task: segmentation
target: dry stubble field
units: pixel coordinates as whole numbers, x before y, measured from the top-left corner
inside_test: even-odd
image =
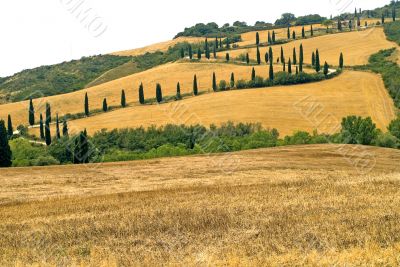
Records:
[[[0,190],[0,265],[24,265],[36,263],[40,265],[69,265],[78,264],[96,266],[123,265],[214,265],[323,266],[352,266],[365,265],[396,266],[400,264],[400,196],[399,151],[372,147],[324,145],[253,150],[221,155],[163,159],[137,162],[114,163],[99,165],[32,168],[28,169],[6,169],[0,173],[0,181],[3,186]],[[233,156],[236,162],[233,173],[227,173],[215,166],[216,161],[228,163]],[[373,164],[374,168],[363,173],[355,165]]]

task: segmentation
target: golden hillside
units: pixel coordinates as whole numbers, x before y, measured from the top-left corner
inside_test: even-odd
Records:
[[[283,135],[291,134],[297,130],[312,132],[315,128],[321,133],[328,133],[337,132],[340,128],[340,123],[343,117],[350,115],[370,116],[380,129],[385,130],[391,120],[395,118],[395,109],[392,100],[388,94],[380,77],[371,73],[350,71],[346,71],[338,77],[333,79],[316,83],[259,89],[238,90],[225,92],[212,93],[186,99],[181,101],[158,105],[135,106],[110,112],[87,118],[68,122],[70,130],[74,132],[86,129],[91,134],[104,128],[110,129],[119,128],[172,124],[200,124],[204,125],[217,124],[229,121],[262,123],[263,127],[276,128]]]

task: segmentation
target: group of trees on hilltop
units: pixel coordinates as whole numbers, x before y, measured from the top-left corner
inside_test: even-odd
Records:
[[[292,26],[303,25],[316,24],[321,23],[328,18],[324,17],[319,16],[321,15],[315,14],[311,15],[301,16],[297,18],[294,14],[290,13],[285,13],[281,15],[281,18],[275,21],[275,25],[278,26],[287,26],[294,25]]]

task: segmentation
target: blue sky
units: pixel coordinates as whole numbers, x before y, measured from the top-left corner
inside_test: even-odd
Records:
[[[100,1],[90,0],[15,0],[0,2],[0,22],[2,33],[0,56],[0,76],[10,75],[21,70],[38,66],[58,63],[85,56],[145,46],[145,45],[170,39],[185,27],[191,26],[199,22],[215,22],[221,25],[227,22],[231,23],[236,20],[245,21],[251,24],[258,20],[273,22],[284,12],[291,12],[297,16],[316,13],[326,16],[335,15],[342,12],[353,12],[355,7],[365,9],[371,9],[389,3],[388,0],[314,0],[302,1],[290,0],[268,1],[263,0],[229,1],[202,0],[196,3],[177,0],[162,1],[158,0],[135,1],[129,0]]]

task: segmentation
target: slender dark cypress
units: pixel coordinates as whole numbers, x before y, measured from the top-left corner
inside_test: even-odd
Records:
[[[144,92],[143,83],[141,83],[139,87],[139,103],[143,105],[145,102]]]
[[[106,112],[108,111],[108,107],[107,100],[105,97],[103,100],[103,111]]]
[[[229,53],[226,53],[226,61],[229,62],[230,61],[230,57]]]
[[[257,48],[257,64],[260,65],[261,63],[261,56],[260,51],[258,45]]]
[[[158,83],[157,82],[156,89],[156,99],[158,103],[161,103],[163,101],[162,90],[161,85]]]
[[[88,95],[89,94],[85,93],[84,108],[85,115],[88,117],[90,115],[89,108],[89,104]]]
[[[259,34],[257,31],[256,36],[256,45],[258,46],[260,42]]]
[[[230,83],[230,87],[231,89],[235,87],[235,79],[233,71],[231,74]]]
[[[182,99],[180,85],[179,81],[177,84],[177,86],[176,99],[178,100]]]
[[[265,62],[268,63],[269,61],[269,55],[267,51],[265,54]]]
[[[29,109],[29,123],[32,127],[35,123],[35,114],[32,98],[30,98]]]
[[[297,59],[296,48],[293,48],[293,65],[296,65],[297,63]]]
[[[273,51],[271,47],[269,47],[269,62],[272,63],[273,63]]]
[[[339,65],[340,69],[343,69],[344,65],[344,62],[343,53],[341,53],[339,59]]]
[[[193,93],[196,97],[198,94],[198,88],[197,81],[197,77],[198,76],[194,75],[193,86]]]
[[[188,49],[189,51],[188,50],[190,60],[194,59],[193,58],[193,54],[192,47],[189,43]]]
[[[252,71],[251,80],[254,81],[255,81],[256,75],[256,73],[254,68],[253,66]]]
[[[126,106],[126,97],[125,92],[123,89],[121,92],[121,107],[125,108]]]
[[[56,117],[56,138],[59,139],[61,138],[59,123],[59,117],[57,112]]]
[[[8,139],[10,139],[13,135],[13,127],[10,113],[8,116],[7,131]]]
[[[249,55],[250,54],[246,53],[246,63],[249,64],[250,62]]]
[[[41,113],[40,116],[40,137],[43,141],[45,139],[44,126],[43,117]]]
[[[272,81],[274,80],[274,75],[273,62],[274,61],[270,60],[269,75],[269,80]]]
[[[217,85],[215,72],[213,72],[212,84],[212,88],[215,93],[217,90]]]
[[[50,146],[52,141],[51,138],[50,125],[51,119],[50,106],[47,102],[46,104],[46,112],[45,129],[45,141],[47,146]]]
[[[291,74],[292,74],[292,65],[291,60],[289,57],[288,66],[288,73]]]
[[[319,52],[317,48],[316,53],[315,64],[316,70],[318,73],[321,69],[320,62]]]
[[[63,137],[68,137],[69,135],[68,125],[66,119],[64,119],[63,124],[63,130],[62,128]]]
[[[7,135],[7,131],[4,120],[0,120],[0,168],[9,167],[12,165],[12,152],[10,148],[8,139]]]
[[[303,46],[301,43],[300,48],[299,63],[299,71],[302,72],[303,72],[304,55],[303,52]]]

